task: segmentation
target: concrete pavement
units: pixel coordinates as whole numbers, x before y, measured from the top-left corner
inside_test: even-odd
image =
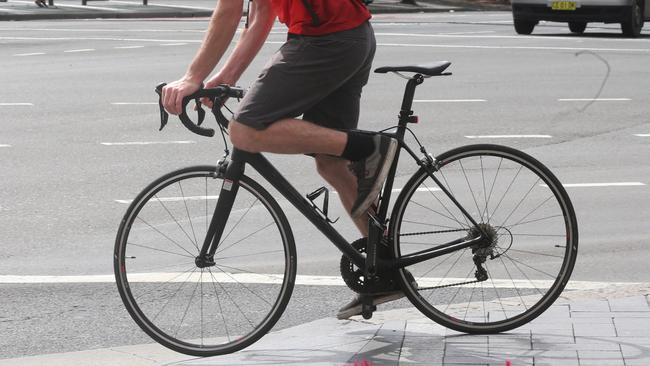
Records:
[[[215,2],[201,2],[197,3],[189,1],[185,3],[167,2],[163,0],[152,2],[145,6],[141,1],[131,0],[127,1],[111,0],[90,2],[85,6],[81,6],[81,1],[75,0],[56,0],[53,6],[42,8],[35,5],[33,1],[27,0],[8,0],[0,3],[0,20],[72,19],[119,18],[163,18],[176,17],[185,18],[210,16]],[[509,5],[485,0],[419,0],[417,5],[401,4],[399,0],[376,0],[370,7],[372,13],[440,12],[478,10],[509,10]]]
[[[456,332],[434,323],[413,308],[378,311],[371,320],[363,320],[360,316],[343,322],[331,317],[317,320],[268,334],[247,349],[228,355],[204,358],[194,358],[175,353],[155,344],[121,347],[2,360],[0,365],[26,366],[31,365],[144,365],[163,364],[169,366],[266,365],[462,365],[546,365],[552,366],[571,365],[644,366],[650,364],[650,285],[614,286],[597,291],[569,291],[534,321],[510,332],[492,335],[469,335]]]

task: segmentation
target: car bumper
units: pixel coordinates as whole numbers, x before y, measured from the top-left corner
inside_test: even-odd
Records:
[[[630,6],[582,6],[573,11],[562,11],[552,10],[548,5],[532,4],[520,4],[512,4],[513,13],[513,17],[518,20],[538,21],[542,20],[564,22],[574,21],[581,22],[594,22],[617,23],[625,20],[630,11]]]

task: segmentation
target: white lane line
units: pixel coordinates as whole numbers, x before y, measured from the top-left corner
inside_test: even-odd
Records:
[[[15,54],[12,56],[19,57],[35,56],[40,55],[44,55],[47,53],[38,52],[34,52],[36,53],[31,53]]]
[[[65,53],[73,53],[88,52],[95,51],[95,49],[76,49],[72,50],[68,50],[62,51]]]
[[[133,49],[144,48],[144,46],[136,45],[138,46],[119,46],[113,48],[115,49]]]
[[[1,275],[0,284],[27,284],[62,283],[115,283],[115,275],[43,276]],[[223,283],[268,284],[282,284],[283,274],[226,273],[214,273],[212,277],[217,281]],[[197,282],[204,280],[199,272],[189,276],[184,276],[179,273],[171,273],[139,273],[127,274],[130,283]],[[494,285],[499,288],[512,288],[513,284],[518,288],[549,288],[554,282],[549,280],[507,279],[490,279],[490,286]],[[344,281],[338,276],[297,275],[295,284],[313,286],[345,286]],[[611,286],[637,285],[641,283],[613,282],[570,281],[565,289],[572,290],[586,290],[599,289]],[[418,285],[422,287],[435,286],[463,282],[464,278],[418,278]],[[471,287],[474,285],[465,285]]]
[[[482,99],[459,99],[439,100],[433,99],[431,100],[415,100],[412,102],[419,103],[462,103],[481,102],[485,102],[488,100]]]
[[[567,98],[563,99],[558,99],[559,102],[590,102],[594,101],[598,102],[605,101],[630,101],[633,99],[627,98]]]
[[[160,201],[165,202],[174,202],[191,201],[212,200],[216,200],[220,196],[216,195],[207,196],[198,196],[176,197],[165,197],[159,198]],[[437,192],[442,190],[439,188],[419,188],[415,190],[418,192]],[[116,199],[115,202],[122,204],[129,204],[133,202],[133,199],[123,200],[125,199]],[[392,189],[391,192],[398,193],[402,191],[402,189]],[[338,191],[331,191],[332,194],[338,194]]]
[[[532,46],[488,46],[466,45],[431,44],[418,44],[396,43],[378,43],[377,46],[394,47],[414,47],[437,48],[475,49],[498,50],[533,50],[556,51],[582,51],[605,52],[629,52],[650,53],[650,49],[618,48],[599,48],[577,47],[554,47]]]
[[[155,3],[149,2],[148,4],[150,5],[154,5],[160,7],[174,8],[185,9],[204,10],[208,11],[212,11],[215,9],[207,7],[185,6],[174,5]],[[142,5],[142,1],[138,2],[122,1],[113,0],[110,2],[118,4],[127,4]]]
[[[552,138],[552,136],[550,135],[467,135],[466,138],[471,139],[495,139],[516,138]]]
[[[59,8],[71,8],[82,9],[99,10],[103,10],[115,12],[121,12],[119,13],[127,12],[128,10],[116,8],[104,7],[97,7],[85,5],[84,6],[80,5],[64,4],[57,3],[56,6]],[[11,0],[13,1],[11,2],[20,3],[26,3],[24,4],[34,3],[31,1]]]
[[[178,46],[187,45],[187,43],[166,43],[165,44],[161,44],[159,45],[164,47],[167,46]]]
[[[32,103],[0,103],[0,106],[34,106],[34,104]]]
[[[176,197],[166,197],[158,198],[157,201],[166,202],[174,202],[193,201],[214,200],[218,199],[219,195],[214,195],[210,196],[198,196]],[[115,202],[123,204],[129,204],[133,202],[133,200],[115,200]]]
[[[157,105],[160,103],[154,102],[112,102],[111,105]]]
[[[581,188],[602,187],[616,187],[639,186],[644,186],[647,184],[640,182],[612,182],[608,183],[585,183],[565,184],[562,185],[566,188]],[[542,183],[540,186],[545,187],[549,187]]]
[[[0,148],[7,148],[11,147],[11,145],[5,144],[0,144]]]
[[[143,145],[150,145],[173,144],[195,144],[197,141],[138,141],[134,142],[102,142],[99,144],[106,146],[122,146]]]
[[[641,137],[650,137],[650,134],[634,134],[634,136]]]

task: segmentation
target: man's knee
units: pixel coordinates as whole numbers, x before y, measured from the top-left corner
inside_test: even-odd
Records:
[[[232,120],[229,125],[229,133],[230,139],[233,145],[237,148],[241,150],[252,152],[258,152],[257,148],[259,136],[260,132],[259,131],[245,125],[234,120]]]

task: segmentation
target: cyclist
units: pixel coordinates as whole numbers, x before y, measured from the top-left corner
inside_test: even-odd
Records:
[[[288,27],[287,40],[268,62],[243,99],[229,127],[230,138],[234,146],[243,151],[314,155],[318,173],[338,191],[343,205],[364,237],[368,235],[367,212],[376,199],[395,155],[397,144],[396,139],[356,131],[362,87],[367,83],[376,47],[374,33],[369,21],[371,16],[362,0],[256,0],[250,3],[247,22],[234,49],[219,72],[205,83],[206,88],[223,84],[234,85],[262,47],[277,17]],[[167,85],[163,90],[163,105],[170,114],[181,114],[182,98],[195,92],[220,61],[233,38],[241,19],[244,0],[222,0],[217,4],[202,44],[183,77]],[[361,302],[358,296],[339,311],[338,318],[344,318],[361,314]],[[371,294],[375,305],[404,296],[395,288],[387,288],[385,292]]]

